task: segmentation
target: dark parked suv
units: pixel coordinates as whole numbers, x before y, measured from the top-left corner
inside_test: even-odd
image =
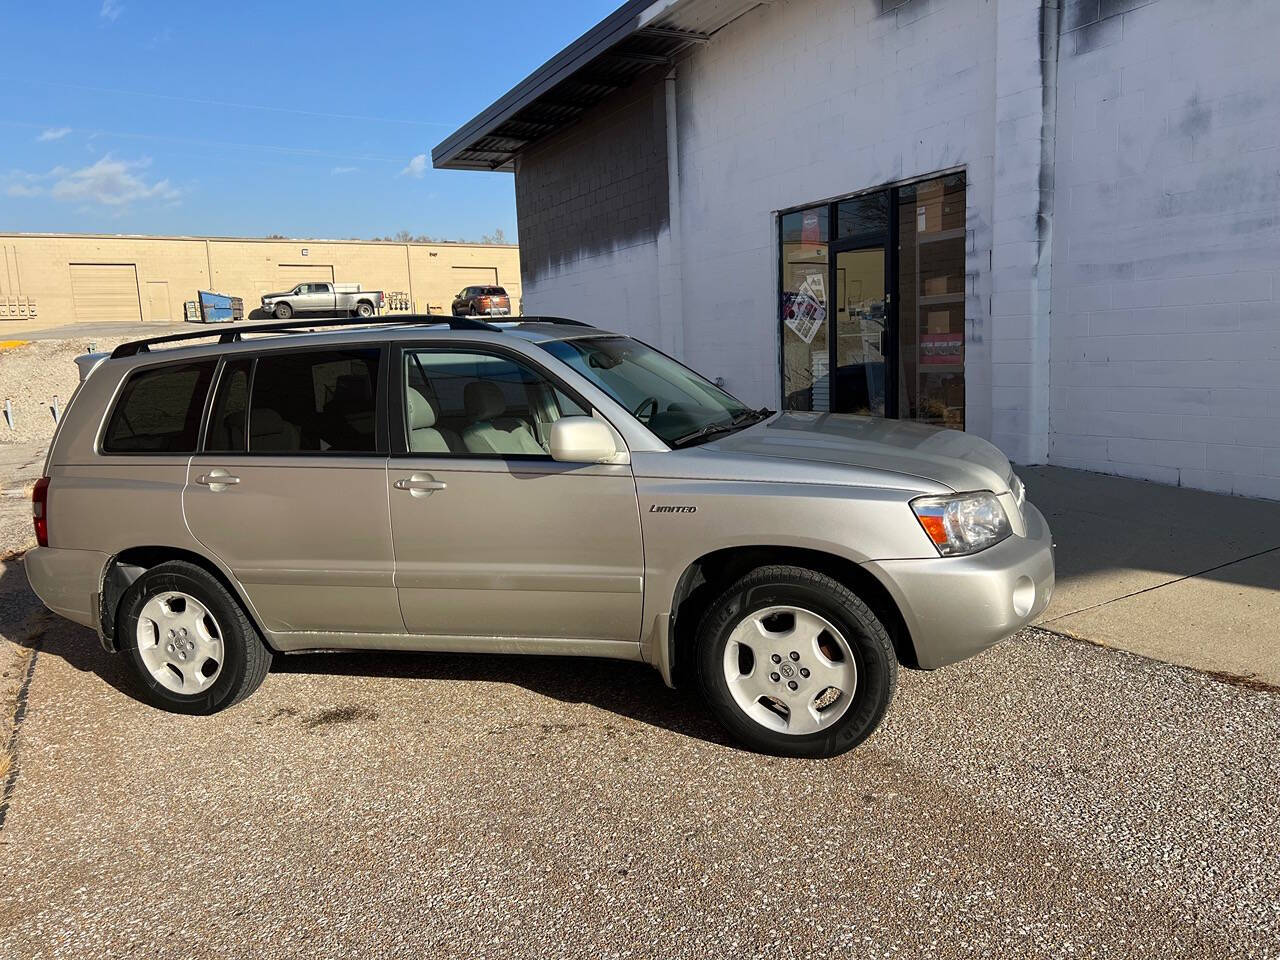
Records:
[[[455,298],[452,304],[452,315],[457,316],[507,316],[511,314],[511,303],[507,293],[502,286],[470,286],[463,289]]]

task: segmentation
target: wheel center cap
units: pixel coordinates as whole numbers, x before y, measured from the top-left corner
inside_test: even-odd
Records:
[[[797,672],[791,663],[785,661],[779,665],[779,672],[784,678],[791,679],[796,676]]]

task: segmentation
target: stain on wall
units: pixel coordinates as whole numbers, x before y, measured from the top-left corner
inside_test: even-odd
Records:
[[[516,203],[521,232],[521,272],[527,284],[571,266],[576,261],[654,240],[669,218],[663,70],[648,72],[629,87],[587,112],[580,121],[521,154],[516,165]]]

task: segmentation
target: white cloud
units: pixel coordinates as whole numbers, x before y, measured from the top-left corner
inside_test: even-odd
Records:
[[[113,21],[117,20],[123,10],[123,5],[117,0],[103,0],[100,10],[100,17],[106,20]]]
[[[60,140],[68,135],[73,131],[68,127],[60,127],[56,128],[47,128],[41,132],[37,138],[37,142],[46,142]]]
[[[9,186],[6,191],[7,195],[13,197],[34,197],[42,195],[44,191],[42,187],[21,183],[14,183]]]
[[[358,168],[353,166],[336,166],[331,169],[331,175],[344,175],[357,172]]]
[[[182,193],[166,179],[150,182],[141,174],[149,165],[149,159],[132,162],[117,160],[107,155],[90,165],[73,171],[58,167],[44,176],[36,175],[35,179],[53,179],[52,186],[48,188],[49,195],[58,200],[88,202],[114,208],[122,208],[136,201],[145,200],[177,201]]]
[[[401,172],[401,176],[406,175],[421,179],[424,175],[427,169],[428,161],[426,154],[418,154],[411,159],[405,168]]]

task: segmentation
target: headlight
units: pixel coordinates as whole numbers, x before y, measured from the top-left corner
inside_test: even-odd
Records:
[[[943,556],[963,555],[978,552],[999,542],[1011,534],[1009,519],[996,496],[986,491],[949,496],[923,497],[912,501],[911,506],[926,533]]]

